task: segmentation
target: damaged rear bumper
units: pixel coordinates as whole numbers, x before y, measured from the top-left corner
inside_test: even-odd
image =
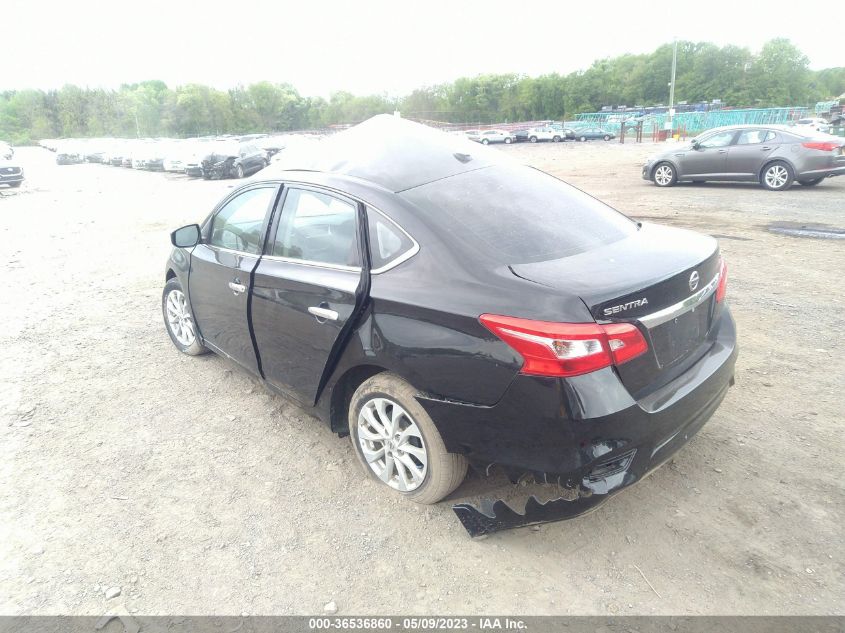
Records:
[[[719,406],[733,380],[732,375],[730,380],[707,406],[668,437],[643,450],[633,449],[626,453],[598,463],[582,479],[577,488],[564,497],[543,502],[531,495],[522,510],[512,508],[505,501],[484,499],[476,506],[466,503],[453,505],[453,510],[471,537],[483,536],[498,531],[573,518],[591,511],[625,488],[640,481],[672,457],[706,422]],[[569,476],[556,476],[558,480],[572,480]]]
[[[712,347],[677,378],[639,400],[634,400],[610,368],[564,380],[519,375],[496,406],[486,407],[422,398],[418,399],[436,423],[449,451],[464,454],[476,466],[488,472],[492,466],[501,467],[514,482],[528,475],[537,482],[557,485],[566,495],[544,503],[532,497],[523,508],[513,509],[502,500],[456,504],[453,509],[471,536],[479,536],[505,529],[572,518],[591,510],[617,492],[637,482],[666,461],[700,429],[718,408],[733,381],[737,353],[735,326],[729,311],[724,309]]]

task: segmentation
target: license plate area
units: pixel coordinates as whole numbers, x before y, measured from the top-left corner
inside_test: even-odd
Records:
[[[708,301],[671,320],[652,329],[649,332],[658,364],[662,369],[680,360],[696,349],[705,339],[709,330],[711,310],[713,298],[711,297]]]

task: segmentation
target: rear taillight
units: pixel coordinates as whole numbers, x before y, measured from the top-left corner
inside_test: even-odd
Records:
[[[726,294],[727,284],[727,266],[725,260],[721,258],[720,267],[720,275],[716,293],[716,301],[721,302],[724,298]]]
[[[811,149],[828,152],[839,150],[841,143],[837,142],[805,142],[801,145],[807,149]]]
[[[485,314],[479,318],[482,324],[522,356],[524,362],[521,371],[525,374],[548,376],[573,376],[588,373],[614,364],[619,365],[632,359],[648,350],[647,344],[638,327],[627,323],[617,323],[605,325],[594,323],[562,323],[530,320],[513,317]]]

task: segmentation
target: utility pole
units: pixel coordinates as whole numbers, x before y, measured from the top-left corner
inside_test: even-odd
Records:
[[[669,132],[672,133],[673,127],[674,105],[675,82],[676,76],[677,54],[677,37],[674,41],[671,74],[669,101]]]

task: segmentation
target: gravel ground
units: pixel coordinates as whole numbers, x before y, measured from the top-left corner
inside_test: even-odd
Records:
[[[845,499],[840,452],[845,380],[843,298],[838,282],[845,265],[845,240],[794,238],[768,231],[773,221],[845,225],[845,178],[775,194],[751,185],[684,185],[663,191],[640,179],[640,165],[654,145],[599,143],[513,146],[501,150],[555,174],[635,217],[694,229],[718,236],[729,264],[729,296],[742,344],[735,387],[706,427],[667,466],[590,514],[570,521],[501,533],[477,542],[469,539],[446,503],[424,508],[392,497],[369,481],[356,462],[351,446],[302,410],[262,387],[215,355],[193,358],[177,354],[164,331],[159,308],[170,229],[201,219],[233,182],[204,182],[97,165],[55,166],[52,154],[34,147],[18,150],[29,179],[19,191],[2,190],[0,201],[0,320],[0,614],[96,614],[120,606],[140,614],[318,614],[332,600],[341,613],[702,614],[840,614],[845,612]],[[513,495],[501,481],[485,482],[470,476],[452,500],[488,493]]]

